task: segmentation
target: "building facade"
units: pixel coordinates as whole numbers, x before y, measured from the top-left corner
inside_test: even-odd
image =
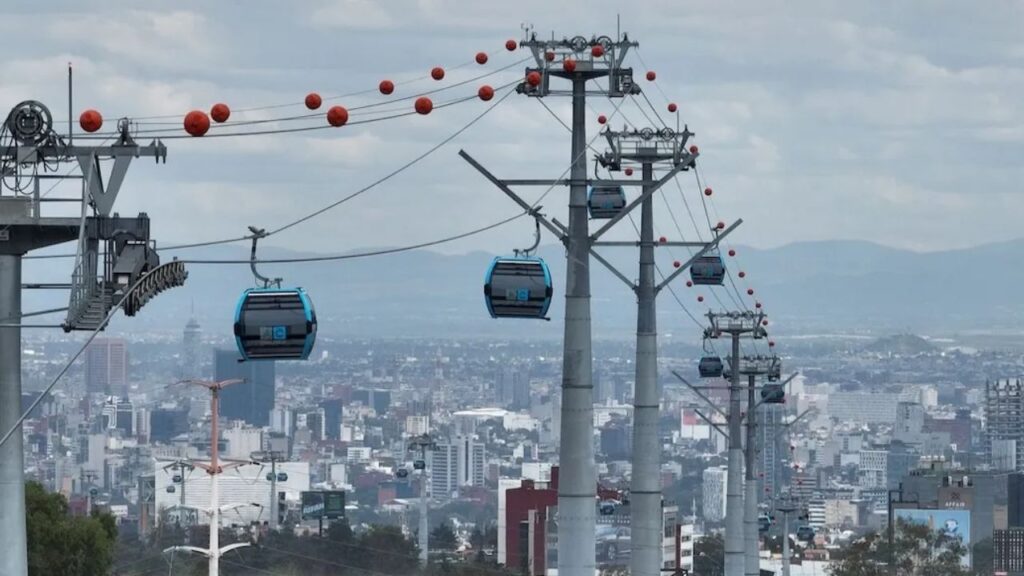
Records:
[[[218,381],[233,379],[240,379],[244,382],[225,388],[220,394],[220,415],[224,418],[242,420],[254,426],[267,426],[270,422],[270,413],[274,408],[276,386],[275,361],[253,361],[241,362],[237,350],[214,350],[214,379]]]

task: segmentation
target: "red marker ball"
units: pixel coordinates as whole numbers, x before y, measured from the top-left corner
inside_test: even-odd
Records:
[[[733,249],[731,249],[728,251],[728,255],[731,257],[735,257],[736,253],[737,252]]]
[[[698,302],[702,302],[704,301],[704,297],[702,296],[698,296],[697,300]]]
[[[326,117],[329,124],[334,127],[340,127],[347,123],[349,116],[347,109],[341,106],[332,106],[327,112]]]
[[[575,71],[576,67],[576,61],[570,58],[563,61],[563,67],[565,71],[571,73]]]
[[[486,64],[488,60],[488,55],[484,52],[478,52],[475,57],[476,62],[481,65]]]
[[[479,98],[484,101],[488,101],[492,99],[494,95],[494,89],[489,85],[484,85],[479,88],[478,93]]]
[[[315,110],[319,108],[322,103],[322,99],[319,94],[315,93],[309,93],[305,98],[304,102],[307,108],[311,110]]]
[[[379,85],[379,91],[385,95],[389,95],[393,93],[395,86],[393,82],[389,80],[382,80]]]
[[[210,127],[210,118],[205,112],[198,110],[193,110],[186,115],[183,123],[185,131],[192,136],[199,137],[206,134]]]
[[[747,293],[748,295],[752,295],[754,294],[754,290],[752,288],[748,288]]]
[[[526,81],[529,85],[534,86],[538,86],[541,82],[541,74],[537,71],[530,71],[526,77]]]
[[[549,62],[550,62],[554,61],[555,57],[555,53],[550,51],[549,51],[545,53],[545,59]]]
[[[604,53],[604,47],[599,44],[592,46],[591,51],[593,58],[599,58],[603,57]]]
[[[746,275],[744,271],[740,271],[738,274],[739,278],[745,278]]]
[[[699,148],[695,145],[691,145],[689,148],[689,153],[690,151],[691,155],[695,155],[699,152]]]
[[[517,42],[512,39],[508,39],[505,44],[506,50],[511,51],[515,51],[517,47]]]
[[[604,125],[607,121],[607,120],[606,116],[602,114],[603,115],[599,115],[597,119],[598,123]]]
[[[675,268],[679,268],[681,266],[681,262],[677,260],[676,259],[673,263],[673,267]]]
[[[670,113],[674,113],[676,112],[678,108],[676,103],[668,103],[667,108]]]
[[[693,286],[693,282],[691,280],[687,280],[686,282],[686,286],[688,287],[692,287]]]
[[[429,98],[424,96],[416,99],[414,106],[416,112],[422,115],[428,114],[432,111],[433,105],[432,100]]]
[[[633,173],[634,172],[632,168],[631,167],[627,167],[626,169],[625,167],[624,174],[627,176],[631,176]]]
[[[230,109],[225,103],[218,103],[213,105],[210,112],[211,117],[215,122],[220,123],[226,122],[230,116]]]
[[[716,226],[716,228],[720,230],[725,228],[725,223],[721,221],[719,221]]]
[[[80,114],[80,125],[83,130],[90,133],[95,132],[101,128],[103,123],[102,115],[96,109],[87,109]]]
[[[434,67],[431,71],[431,76],[434,80],[438,80],[438,81],[443,79],[445,75],[445,70],[441,67]]]
[[[646,79],[649,81],[654,81],[656,78],[656,73],[653,71],[648,71],[646,74]]]
[[[667,238],[665,236],[661,236],[659,239],[660,244],[661,243],[665,243],[667,242]]]
[[[709,187],[707,188],[705,188],[704,192],[705,196],[709,196],[708,197],[712,196],[713,192],[711,188]]]

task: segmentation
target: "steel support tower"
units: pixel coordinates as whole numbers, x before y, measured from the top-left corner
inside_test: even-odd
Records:
[[[22,309],[22,257],[30,251],[78,239],[79,245],[71,292],[65,329],[99,329],[112,305],[124,296],[112,277],[117,259],[130,268],[123,290],[156,266],[148,235],[148,218],[111,218],[111,210],[131,160],[142,155],[166,159],[166,148],[158,140],[144,147],[136,144],[129,133],[129,122],[122,119],[113,145],[84,146],[72,145],[54,130],[52,116],[47,107],[35,101],[24,101],[13,108],[0,128],[5,144],[0,147],[0,435],[0,534],[4,535],[7,551],[0,556],[0,574],[7,576],[28,576],[27,551],[21,396],[21,338],[22,318],[42,313],[25,313]],[[81,179],[80,195],[52,197],[48,194],[61,180]],[[81,207],[65,217],[43,217],[43,207],[53,208],[59,201]],[[77,162],[82,176],[48,173],[56,164]],[[102,270],[98,270],[100,241],[112,248],[117,234],[115,254],[107,254]],[[104,184],[100,160],[110,160],[114,164]],[[58,181],[44,191],[42,181]]]
[[[428,433],[410,440],[407,448],[418,455],[424,467],[420,471],[420,504],[418,538],[420,560],[426,567],[429,556],[429,523],[428,519],[429,505],[427,485],[430,477],[429,471],[431,468],[428,464],[428,451],[431,452],[436,448],[436,444]]]
[[[665,164],[687,170],[697,158],[686,150],[686,143],[692,134],[687,130],[678,133],[668,128],[645,128],[639,130],[603,131],[610,150],[598,158],[602,165],[612,171],[620,170],[624,162],[640,164],[642,171],[643,193],[640,206],[641,216],[639,235],[639,282],[634,284],[608,262],[595,253],[601,263],[607,267],[636,294],[638,307],[633,426],[633,460],[630,494],[631,548],[631,575],[658,576],[663,566],[662,547],[663,518],[660,479],[660,446],[658,434],[659,396],[657,372],[657,345],[656,296],[670,281],[687,269],[696,258],[717,246],[718,242],[738,226],[738,222],[722,233],[712,243],[675,241],[656,244],[654,234],[654,198],[657,182],[654,178],[654,164]],[[697,253],[660,284],[655,281],[656,268],[654,254],[656,246],[680,246],[697,249]],[[622,244],[617,242],[595,242],[596,246]]]
[[[270,450],[272,451],[261,451],[253,452],[250,456],[255,463],[263,464],[269,461],[271,465],[270,482],[270,494],[269,509],[271,517],[269,526],[273,530],[278,530],[280,521],[279,514],[279,497],[277,489],[277,463],[285,459],[285,454],[280,451]]]
[[[705,329],[704,338],[716,339],[728,334],[731,340],[731,354],[729,366],[729,394],[728,427],[729,442],[728,457],[725,545],[725,576],[743,576],[747,573],[744,549],[743,466],[744,457],[742,431],[742,396],[740,354],[740,339],[745,336],[757,339],[764,338],[767,334],[763,326],[764,314],[759,312],[744,311],[740,312],[707,313],[710,325]]]

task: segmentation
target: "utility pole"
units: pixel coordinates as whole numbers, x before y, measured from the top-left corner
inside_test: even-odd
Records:
[[[420,560],[425,567],[428,561],[429,543],[429,524],[428,520],[429,504],[427,493],[427,484],[430,476],[427,455],[429,450],[431,452],[436,448],[436,444],[428,433],[411,440],[408,446],[409,450],[419,455],[419,459],[414,462],[414,469],[420,470],[420,503],[418,544],[420,549]]]
[[[270,497],[269,508],[271,516],[270,526],[272,530],[277,530],[279,526],[279,498],[277,488],[277,471],[276,464],[283,459],[284,455],[281,451],[258,451],[251,454],[251,458],[257,463],[261,464],[268,461],[271,463],[270,484]]]
[[[142,155],[166,159],[166,147],[158,141],[139,147],[130,136],[128,120],[119,121],[119,135],[113,145],[81,146],[65,143],[54,129],[52,114],[46,106],[30,99],[13,107],[0,131],[9,135],[11,144],[0,147],[0,434],[0,534],[4,534],[6,554],[0,555],[0,574],[7,576],[28,576],[21,395],[21,319],[48,311],[23,313],[21,291],[25,286],[22,282],[22,257],[30,251],[75,240],[79,243],[69,302],[67,319],[61,326],[68,330],[101,328],[109,309],[125,296],[125,290],[160,263],[149,239],[149,220],[143,213],[137,218],[110,216],[113,205],[131,160]],[[40,191],[42,179],[65,181],[81,178],[80,195],[56,198]],[[79,217],[45,217],[43,207],[52,202],[77,202],[81,207]],[[81,167],[82,176],[56,175],[39,166],[75,162]],[[100,174],[100,159],[114,160],[110,175],[105,180]],[[183,265],[168,281],[169,286],[185,282]],[[134,315],[136,306],[125,306],[126,315]],[[115,282],[115,264],[123,275]],[[106,252],[101,255],[99,243],[103,242]]]
[[[179,459],[165,466],[164,469],[172,469],[181,477],[179,499],[179,517],[180,523],[185,531],[186,543],[188,539],[188,525],[189,521],[185,514],[188,509],[186,503],[186,496],[187,474],[194,469],[194,465],[188,461]]]
[[[592,576],[595,570],[596,476],[592,431],[593,419],[592,346],[590,299],[590,258],[592,254],[632,288],[632,282],[608,264],[594,250],[601,236],[683,169],[693,163],[697,153],[686,153],[664,177],[652,182],[610,181],[604,184],[645,187],[643,194],[595,232],[589,232],[587,197],[586,85],[588,81],[608,77],[608,89],[590,94],[614,98],[640,93],[631,69],[622,66],[628,50],[638,45],[625,35],[614,39],[603,35],[589,39],[582,36],[558,40],[540,40],[533,32],[519,46],[531,50],[535,65],[526,69],[525,80],[516,90],[528,96],[570,95],[572,99],[571,144],[569,178],[553,180],[500,180],[463,150],[459,155],[555,236],[566,248],[565,308],[559,461],[560,469],[558,496],[558,571],[564,576]],[[548,220],[539,210],[512,191],[511,186],[569,186],[568,227],[556,219]],[[571,91],[550,89],[551,78],[571,81]]]
[[[729,375],[730,379],[728,421],[729,436],[725,546],[725,576],[744,576],[746,564],[744,549],[744,535],[743,480],[742,469],[744,457],[742,431],[742,388],[740,382],[740,338],[748,335],[756,340],[767,336],[762,324],[764,316],[761,312],[743,311],[737,312],[707,313],[711,326],[705,329],[704,338],[716,339],[726,334],[730,336],[732,347]]]
[[[654,224],[653,197],[658,183],[654,178],[655,163],[667,163],[675,168],[685,170],[694,165],[696,155],[686,151],[686,143],[692,134],[688,130],[678,133],[670,129],[645,128],[640,130],[604,130],[604,134],[610,150],[597,160],[610,171],[621,170],[623,161],[641,164],[643,191],[640,204],[641,216],[639,247],[639,282],[635,285],[594,251],[595,257],[618,277],[636,294],[638,307],[633,426],[633,462],[630,493],[631,551],[631,574],[639,576],[659,576],[663,565],[662,550],[663,515],[660,482],[660,445],[658,439],[659,396],[657,374],[657,348],[656,297],[661,290],[699,256],[714,248],[721,239],[737,227],[732,226],[712,242],[663,242],[662,246],[681,246],[698,249],[698,253],[661,284],[656,284]],[[621,242],[595,242],[594,246],[622,246]]]

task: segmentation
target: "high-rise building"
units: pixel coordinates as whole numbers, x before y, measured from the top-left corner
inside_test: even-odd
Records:
[[[985,438],[993,468],[997,470],[1007,470],[1024,471],[1024,382],[1020,379],[1006,379],[986,382],[986,404],[985,408],[986,422]]]
[[[343,401],[339,398],[333,398],[322,401],[321,406],[323,411],[324,425],[324,434],[326,439],[333,440],[340,440],[340,434],[341,424],[343,409]]]
[[[512,399],[511,406],[512,410],[529,410],[531,405],[530,382],[530,374],[528,369],[523,368],[515,371],[512,376]]]
[[[886,488],[888,485],[887,475],[888,471],[888,450],[884,448],[872,448],[870,449],[863,449],[859,451],[858,483],[861,488],[869,489],[876,488]]]
[[[727,498],[728,478],[727,468],[723,466],[705,469],[702,476],[703,502],[703,513],[705,522],[720,522],[725,519]]]
[[[921,404],[914,402],[899,402],[897,405],[896,419],[894,433],[895,438],[906,441],[914,439],[922,433],[924,429],[925,419],[925,412],[924,408]]]
[[[771,499],[776,496],[781,485],[782,477],[783,458],[789,456],[789,451],[783,448],[784,442],[781,432],[783,424],[782,419],[785,407],[781,404],[762,404],[759,410],[758,422],[762,424],[756,428],[760,459],[759,466],[759,488],[758,492],[761,499]]]
[[[89,345],[86,351],[85,379],[87,392],[121,396],[127,398],[128,394],[127,359],[126,343],[123,339],[113,338],[96,338]]]
[[[187,433],[189,429],[188,409],[167,409],[159,408],[152,411],[149,418],[150,441],[156,443],[168,443],[176,436]]]
[[[459,486],[483,486],[485,482],[485,472],[486,456],[484,444],[476,441],[470,436],[459,436],[454,439],[438,442],[432,454],[431,467],[431,485],[433,498],[440,500],[448,500],[458,493]]]
[[[214,379],[218,381],[233,379],[240,379],[244,382],[225,388],[220,394],[220,417],[245,421],[254,426],[268,426],[270,421],[270,412],[274,409],[275,393],[275,361],[254,361],[240,362],[240,356],[236,350],[214,350]]]
[[[181,361],[180,372],[183,378],[190,379],[201,377],[200,366],[201,327],[193,316],[187,323],[183,333]]]

